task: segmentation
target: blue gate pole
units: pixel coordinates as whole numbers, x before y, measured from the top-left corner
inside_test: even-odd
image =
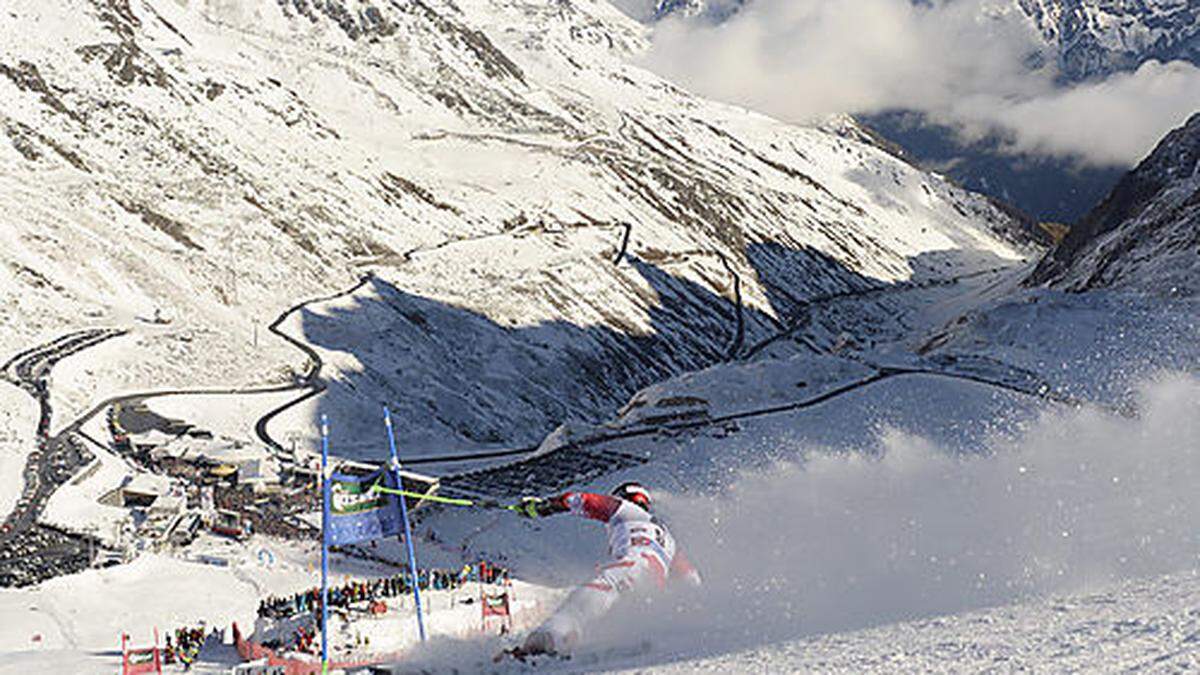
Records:
[[[328,471],[329,427],[326,415],[321,415],[322,448],[321,469],[322,511],[321,585],[321,610],[322,614],[321,631],[321,650],[322,672],[327,674],[329,669],[328,648],[329,617],[328,610],[328,566],[330,533],[329,529],[330,513],[330,479]]]
[[[407,549],[408,563],[416,608],[416,613],[420,638],[423,643],[426,639],[426,634],[423,618],[423,613],[420,596],[419,579],[412,533],[408,515],[406,500],[405,496],[398,496],[401,516],[404,527],[404,540]],[[385,405],[384,410],[385,425],[388,435],[391,458],[391,469],[398,489],[404,490],[400,472],[401,467],[397,451],[392,421],[389,410]]]

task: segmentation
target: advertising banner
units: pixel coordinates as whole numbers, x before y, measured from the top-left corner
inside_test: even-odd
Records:
[[[397,536],[402,530],[398,497],[370,490],[375,485],[397,489],[394,474],[382,466],[376,471],[362,475],[334,472],[330,479],[330,492],[328,545],[341,545],[382,538]]]

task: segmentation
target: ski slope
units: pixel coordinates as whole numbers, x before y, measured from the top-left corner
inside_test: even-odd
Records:
[[[956,615],[915,620],[876,628],[785,642],[715,657],[698,657],[685,653],[677,654],[678,660],[649,666],[630,666],[617,659],[601,666],[613,672],[670,673],[791,672],[858,673],[933,672],[1142,672],[1181,672],[1200,668],[1200,619],[1193,608],[1200,602],[1200,575],[1190,572],[1119,583],[1074,594],[1029,600],[1012,605]]]
[[[978,387],[916,377],[812,410],[744,425],[733,434],[693,434],[642,443],[656,460],[586,487],[602,490],[633,476],[659,488],[660,512],[707,581],[701,594],[679,594],[646,607],[630,602],[588,638],[593,641],[566,670],[644,669],[772,672],[829,668],[840,672],[925,669],[957,671],[1022,664],[1038,669],[1109,669],[1109,641],[1124,664],[1161,657],[1185,662],[1197,584],[1190,571],[1200,562],[1200,541],[1193,526],[1200,509],[1192,487],[1200,474],[1200,382],[1180,374],[1144,385],[1139,398],[1140,420],[1091,409],[1052,408]],[[602,557],[602,535],[594,524],[564,518],[533,523],[499,520],[471,537],[472,551],[505,551],[518,574],[541,583],[565,586],[589,577],[591,564]],[[396,670],[466,668],[489,647],[457,642],[431,646],[429,654]],[[427,524],[452,542],[482,525],[473,513],[447,512]],[[644,641],[651,643],[648,653],[620,656]]]
[[[900,669],[965,670],[1022,663],[1036,669],[1107,669],[1111,653],[1130,665],[1161,656],[1186,663],[1196,586],[1188,572],[1200,562],[1200,544],[1193,525],[1200,513],[1193,487],[1200,475],[1199,381],[1178,372],[1140,381],[1135,419],[1094,407],[1076,409],[987,385],[931,375],[900,376],[857,389],[808,409],[744,418],[738,424],[615,442],[618,450],[646,455],[648,463],[579,487],[606,491],[621,479],[636,478],[653,485],[663,517],[707,580],[703,592],[619,607],[611,621],[596,628],[574,662],[538,667],[572,672],[639,669],[777,672],[783,670],[886,671]],[[33,663],[60,664],[74,672],[110,672],[113,628],[126,624],[142,631],[179,622],[253,621],[252,595],[296,590],[313,583],[317,550],[269,545],[280,562],[268,568],[247,548],[210,541],[199,548],[229,558],[231,567],[218,569],[162,558],[56,580],[31,591],[0,591],[0,613],[13,617],[0,667],[17,671]],[[545,603],[521,620],[535,622],[565,589],[587,578],[603,553],[603,534],[595,524],[565,517],[530,523],[502,514],[447,510],[424,515],[417,527],[421,566],[441,566],[484,557],[506,564]],[[806,381],[811,398],[862,375],[862,366],[828,357],[775,361],[770,398],[751,388],[725,388],[718,372],[682,378],[644,392],[645,407],[686,392],[724,411],[778,402],[789,376]],[[505,643],[494,638],[462,640],[452,628],[397,666],[397,672],[475,670]],[[111,615],[71,611],[69,598],[74,593],[106,596]],[[333,576],[380,574],[373,567],[335,557]],[[204,667],[216,673],[233,658],[214,645]],[[139,603],[135,626],[120,614],[126,603]],[[394,634],[411,631],[411,617],[395,616]],[[30,606],[58,607],[17,624]],[[148,603],[142,595],[167,587],[179,589]],[[189,583],[198,573],[213,577],[207,584]],[[28,642],[35,630],[44,636],[40,648]],[[394,542],[379,552],[400,559]]]

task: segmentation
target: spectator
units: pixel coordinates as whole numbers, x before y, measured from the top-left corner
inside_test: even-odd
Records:
[[[410,592],[409,575],[400,574],[392,577],[368,581],[353,581],[329,588],[329,602],[331,608],[347,609],[356,604],[368,604],[379,599],[403,596]],[[460,570],[435,569],[418,571],[418,582],[422,590],[454,590],[462,587],[474,578],[481,578],[486,583],[496,583],[508,578],[508,571],[500,566],[484,563],[475,568],[467,564]],[[306,591],[283,597],[270,596],[260,601],[257,612],[260,617],[282,619],[320,609],[320,588],[313,588]]]

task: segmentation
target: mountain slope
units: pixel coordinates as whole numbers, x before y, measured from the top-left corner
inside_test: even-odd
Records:
[[[673,17],[694,18],[699,17],[716,22],[724,21],[742,8],[747,0],[657,0],[650,18],[655,21],[663,19],[669,16]]]
[[[1115,2],[1095,0],[1016,0],[1023,12],[1028,16],[1047,43],[1055,50],[1059,66],[1067,79],[1076,80],[1103,77],[1119,71],[1133,70],[1149,59],[1162,61],[1183,60],[1200,64],[1200,7],[1195,3],[1176,0],[1119,0]]]
[[[1041,261],[1030,282],[1078,291],[1095,288],[1120,286],[1171,294],[1191,294],[1197,290],[1200,279],[1196,256],[1200,238],[1200,114],[1196,114],[1182,127],[1170,133],[1142,163],[1122,179],[1109,196],[1077,225],[1057,248]]]
[[[625,61],[645,47],[645,29],[599,0],[563,4],[501,0],[377,2],[97,0],[18,0],[0,15],[0,164],[3,348],[12,352],[80,323],[132,325],[137,329],[56,389],[77,409],[105,388],[262,382],[305,370],[294,349],[252,334],[297,300],[346,288],[368,270],[376,274],[370,287],[329,314],[308,312],[284,327],[324,348],[334,386],[323,407],[376,424],[378,402],[396,403],[408,439],[434,444],[531,442],[563,419],[603,416],[648,382],[722,359],[742,335],[747,342],[774,330],[793,303],[814,295],[905,280],[949,276],[1018,259],[1026,252],[1008,241],[1009,218],[982,200],[858,141],[697,99]]]

